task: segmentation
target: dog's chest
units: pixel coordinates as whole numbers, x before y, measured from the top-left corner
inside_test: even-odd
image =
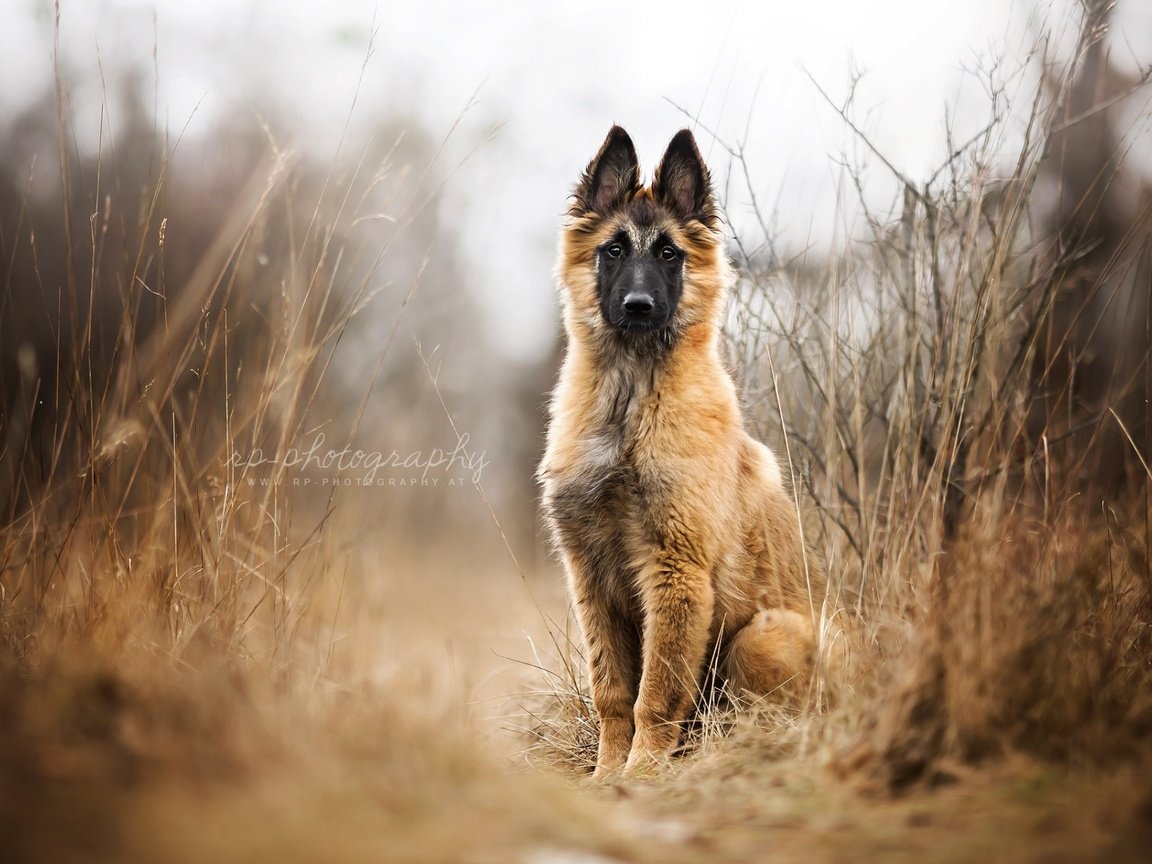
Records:
[[[615,441],[607,439],[582,441],[583,456],[553,483],[547,498],[547,509],[556,541],[577,564],[577,578],[590,579],[596,590],[614,598],[617,608],[628,609],[634,606],[636,594],[635,571],[636,552],[641,540],[643,496],[635,470],[622,455]]]
[[[627,517],[642,495],[642,474],[637,469],[638,455],[645,450],[640,430],[645,426],[644,415],[650,412],[655,395],[651,377],[637,369],[609,369],[599,380],[591,398],[572,412],[583,417],[558,481],[554,497],[562,515],[584,521],[595,515],[601,523]]]
[[[650,411],[652,391],[646,379],[621,375],[602,381],[591,414],[595,422],[589,423],[570,451],[573,456],[558,475],[550,480],[547,498],[547,509],[559,544],[612,593],[623,595],[631,593],[635,554],[644,542],[644,526],[647,522],[649,470],[638,468],[638,452],[644,450],[640,432],[645,411]]]

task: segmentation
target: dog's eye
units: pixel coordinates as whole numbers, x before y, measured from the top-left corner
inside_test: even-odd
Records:
[[[660,251],[660,257],[664,260],[668,261],[677,258],[679,254],[678,250],[674,247],[670,245],[664,245]]]
[[[623,253],[623,246],[619,243],[612,243],[605,250],[607,255],[611,258],[617,259],[621,257]]]

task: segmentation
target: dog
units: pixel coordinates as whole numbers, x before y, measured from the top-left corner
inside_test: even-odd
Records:
[[[721,357],[721,326],[733,277],[708,170],[689,129],[672,137],[649,186],[642,185],[635,147],[624,129],[614,126],[574,190],[561,238],[557,270],[567,341],[560,377],[551,399],[546,451],[538,473],[546,522],[563,562],[586,649],[592,698],[601,725],[594,775],[652,770],[674,750],[712,659],[728,690],[764,696],[786,685],[804,687],[815,652],[815,617],[820,607],[818,568],[809,563],[797,510],[772,451],[746,433],[734,382]]]

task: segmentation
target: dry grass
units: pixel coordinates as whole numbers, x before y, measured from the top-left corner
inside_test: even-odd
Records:
[[[194,192],[210,178],[182,176],[172,150],[138,128],[89,160],[71,151],[66,98],[57,113],[59,196],[40,193],[41,173],[21,175],[0,214],[3,273],[0,449],[0,835],[9,861],[192,860],[747,861],[775,853],[814,860],[1142,860],[1150,846],[1149,738],[1152,734],[1152,578],[1147,423],[1130,411],[1149,391],[1147,350],[1115,373],[1124,386],[1087,398],[1052,358],[1075,370],[1088,351],[1057,313],[1078,290],[1084,311],[1117,282],[1109,273],[1086,282],[1081,246],[1050,247],[1035,218],[1034,188],[1047,176],[1101,34],[1090,17],[1073,61],[1049,70],[1033,100],[1018,79],[994,80],[992,121],[924,183],[901,178],[904,204],[896,221],[868,214],[869,238],[823,260],[776,260],[737,238],[742,278],[731,321],[733,352],[751,416],[785,459],[809,512],[805,530],[833,577],[823,610],[823,674],[797,704],[740,705],[710,694],[678,755],[657,779],[596,785],[584,780],[597,736],[575,633],[556,589],[510,563],[480,563],[474,549],[447,555],[451,526],[397,550],[389,544],[410,525],[395,511],[345,522],[365,499],[255,480],[304,476],[283,465],[314,428],[368,424],[378,375],[400,405],[422,388],[443,423],[440,383],[425,363],[388,378],[394,334],[415,307],[423,264],[397,284],[386,268],[413,253],[412,227],[434,202],[435,177],[399,145],[336,161],[322,172],[267,140],[247,146],[245,181],[222,179],[210,201]],[[514,689],[488,677],[511,666],[524,690],[492,708],[464,703]],[[529,633],[523,664],[485,653]],[[1148,245],[1147,213],[1124,230],[1123,249]],[[1026,103],[1024,143],[1006,154],[1007,131]],[[357,327],[386,334],[366,364]],[[1133,292],[1147,306],[1148,281],[1136,270]],[[260,449],[266,465],[231,457]],[[736,167],[751,157],[729,144]]]
[[[1108,72],[1101,42],[1107,9],[1087,3],[1085,24],[1070,62],[1041,57],[1046,74],[1021,118],[1021,81],[988,76],[993,118],[981,133],[962,145],[922,184],[906,179],[858,132],[868,157],[893,173],[902,188],[903,208],[895,225],[868,214],[870,242],[826,265],[744,257],[747,277],[733,318],[737,361],[768,431],[785,427],[794,478],[820,514],[814,531],[834,575],[827,637],[842,635],[852,647],[847,679],[832,683],[851,694],[814,723],[836,742],[842,766],[866,767],[892,788],[956,773],[956,766],[1016,751],[1065,762],[1144,752],[1147,746],[1152,612],[1147,454],[1150,434],[1143,406],[1122,418],[1111,406],[1148,402],[1149,273],[1123,263],[1148,254],[1148,208],[1118,235],[1109,236],[1101,190],[1120,180],[1099,169],[1092,188],[1069,187],[1078,240],[1058,247],[1043,233],[1036,188],[1085,171],[1063,147],[1070,124],[1108,121],[1077,100]],[[1127,329],[1107,334],[1103,318],[1084,323],[1103,296],[1130,311]],[[1085,256],[1077,242],[1112,248],[1110,263],[1090,279],[1074,264]],[[1080,365],[1110,361],[1113,373],[1092,393],[1074,380]],[[1013,121],[1026,130],[1016,150],[1004,152]],[[1077,330],[1072,330],[1058,308],[1077,307]],[[848,168],[845,183],[860,189],[859,169]],[[1143,350],[1128,353],[1128,339],[1142,340]],[[1110,130],[1120,150],[1124,130]],[[1067,377],[1053,377],[1059,357]]]

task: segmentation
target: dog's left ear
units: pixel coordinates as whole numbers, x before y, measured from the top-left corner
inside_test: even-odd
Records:
[[[657,198],[678,216],[685,219],[694,218],[709,223],[715,218],[715,211],[709,173],[689,129],[682,129],[672,138],[655,173],[653,188]]]
[[[578,210],[605,215],[639,188],[639,170],[636,150],[628,133],[621,126],[613,125],[598,153],[589,164],[574,192]]]

